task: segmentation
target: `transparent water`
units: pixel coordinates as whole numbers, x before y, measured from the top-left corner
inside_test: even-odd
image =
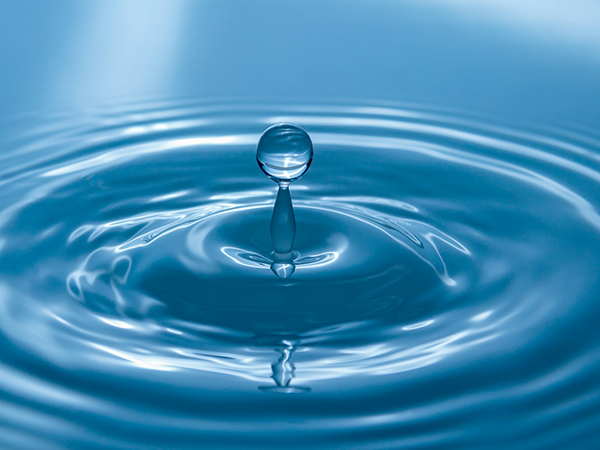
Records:
[[[0,449],[385,448],[596,449],[600,444],[600,339],[597,273],[600,266],[600,174],[599,99],[598,7],[582,0],[566,8],[553,2],[489,2],[485,7],[466,2],[436,2],[397,5],[340,3],[289,5],[263,1],[233,9],[206,2],[97,2],[0,6],[3,45],[0,176]],[[309,171],[291,185],[296,224],[293,277],[276,278],[272,248],[270,222],[277,188],[256,165],[256,145],[266,127],[281,122],[297,124],[311,135],[315,157]]]
[[[312,142],[305,130],[293,124],[275,124],[265,130],[258,141],[256,152],[256,158],[259,165],[265,174],[275,182],[286,187],[291,182],[298,180],[309,168],[313,158],[313,149]]]

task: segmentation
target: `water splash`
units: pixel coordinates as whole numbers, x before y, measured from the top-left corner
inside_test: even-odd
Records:
[[[295,269],[292,251],[296,233],[296,222],[289,187],[290,183],[299,179],[309,168],[313,159],[313,149],[312,142],[308,134],[301,128],[291,124],[278,124],[270,127],[263,133],[257,145],[256,156],[257,162],[266,175],[278,184],[278,191],[273,210],[270,227],[271,236],[274,252],[274,261],[271,267],[272,272],[280,278],[285,279],[289,277],[294,273]]]

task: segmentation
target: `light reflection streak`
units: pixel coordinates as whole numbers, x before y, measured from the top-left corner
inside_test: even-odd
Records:
[[[471,329],[455,333],[449,336],[418,345],[408,346],[408,342],[404,344],[400,341],[396,340],[368,347],[347,349],[340,351],[338,357],[314,361],[307,361],[302,366],[302,376],[298,378],[304,381],[313,381],[338,378],[368,373],[372,375],[384,375],[416,370],[436,363],[453,354],[464,351],[469,348],[500,337],[500,333],[485,334],[486,328],[477,330]],[[465,338],[473,336],[470,341]],[[475,334],[481,337],[474,338]]]
[[[389,138],[378,138],[374,141],[368,139],[359,143],[361,139],[356,136],[348,136],[343,141],[346,146],[363,146],[368,145],[373,147],[394,149],[404,151],[410,151],[429,155],[441,159],[479,168],[488,171],[497,173],[529,183],[552,193],[573,205],[588,222],[600,229],[600,217],[592,205],[582,197],[558,182],[551,179],[534,171],[508,163],[480,155],[468,154],[437,145],[410,140]],[[586,168],[576,163],[567,162],[567,166],[577,165],[584,172],[590,172],[590,177],[600,182],[600,174],[592,169]],[[322,142],[335,143],[329,139],[334,136],[329,134],[327,138],[322,136]],[[340,135],[336,135],[335,144],[340,145]]]
[[[259,190],[253,190],[251,191],[234,192],[223,194],[219,194],[209,197],[209,200],[215,201],[216,200],[225,200],[229,201],[247,199],[251,198],[270,197],[275,197],[275,191]]]
[[[402,327],[402,330],[406,331],[419,329],[422,328],[426,327],[434,323],[436,321],[434,320],[429,320],[421,322],[405,326]]]
[[[119,328],[126,329],[131,329],[135,328],[135,326],[129,323],[122,321],[123,320],[111,319],[99,316],[98,319],[109,325]]]
[[[320,199],[326,201],[336,201],[350,204],[361,203],[365,203],[369,205],[378,204],[376,205],[390,206],[397,209],[413,212],[419,212],[417,207],[404,202],[392,199],[379,197],[367,196],[347,196],[329,197],[325,196]]]
[[[197,147],[215,145],[221,146],[234,145],[241,145],[253,143],[255,140],[255,135],[240,135],[236,136],[220,136],[187,138],[173,139],[161,141],[155,141],[151,143],[137,144],[120,149],[105,152],[100,155],[75,163],[64,166],[42,173],[41,177],[56,177],[76,172],[100,167],[112,163],[121,163],[137,157],[159,152],[174,151],[187,147]]]
[[[471,320],[476,322],[485,320],[486,319],[494,312],[493,310],[489,310],[489,311],[484,312],[472,317]]]
[[[245,357],[236,354],[214,353],[201,353],[196,350],[192,350],[181,348],[163,349],[161,354],[154,353],[146,354],[118,349],[94,343],[89,343],[90,346],[141,369],[172,372],[184,370],[192,370],[230,375],[256,382],[263,382],[269,379],[271,374],[270,367],[262,359],[259,364],[253,363],[258,359],[249,356]]]
[[[154,197],[148,201],[150,202],[148,203],[154,203],[161,202],[174,199],[177,198],[183,197],[187,195],[192,191],[189,190],[181,190],[183,191],[179,191]]]
[[[131,354],[124,351],[102,345],[96,343],[90,342],[89,345],[94,348],[117,357],[120,359],[127,361],[139,368],[162,371],[175,371],[180,370],[180,368],[169,365],[169,363],[162,358],[157,356],[145,356],[137,354]]]

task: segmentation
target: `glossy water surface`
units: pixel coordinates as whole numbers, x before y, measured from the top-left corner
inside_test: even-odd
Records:
[[[502,86],[484,85],[488,109],[514,109],[511,115],[481,114],[466,97],[477,93],[464,81],[462,104],[451,89],[436,102],[421,92],[422,102],[397,101],[410,95],[395,83],[366,85],[367,69],[335,74],[342,84],[354,81],[358,92],[307,100],[282,66],[278,68],[289,89],[289,100],[175,96],[195,69],[191,58],[188,70],[163,74],[170,83],[136,92],[138,99],[109,96],[103,103],[72,93],[48,107],[27,109],[39,99],[13,92],[3,106],[0,169],[0,449],[194,449],[198,448],[515,449],[596,449],[600,444],[600,285],[600,139],[590,107],[597,91],[580,82],[598,69],[570,67],[581,76],[570,85],[555,74],[541,79],[537,88],[563,86],[554,99],[569,99],[560,113],[518,96],[503,103]],[[263,130],[276,123],[296,123],[310,135],[315,152],[310,170],[291,185],[297,231],[291,256],[296,270],[288,279],[275,277],[271,265],[290,263],[274,253],[269,226],[277,188],[256,165],[256,147]],[[409,16],[403,30],[389,28],[391,36],[422,36],[411,26],[416,17],[440,24],[448,6],[435,9],[396,7]],[[368,12],[350,5],[336,14],[358,14],[381,25],[367,43],[390,45],[381,35],[388,25],[389,11]],[[315,28],[334,7],[319,7],[310,13],[295,12]],[[145,24],[154,11],[166,27],[174,10],[149,2]],[[111,66],[103,75],[134,91],[139,86]],[[239,89],[266,89],[254,72],[240,70],[232,79],[256,81]],[[497,35],[466,28],[451,43],[471,36],[492,44]],[[293,28],[277,35],[314,45],[318,41]],[[344,34],[350,25],[332,22],[327,47],[336,48],[334,30]],[[455,65],[472,64],[476,46],[456,55]],[[433,93],[442,79],[456,82],[451,71],[429,81]],[[274,16],[255,16],[260,23],[288,17],[275,7]],[[540,74],[545,62],[540,60],[519,75]],[[320,50],[300,48],[293,57],[302,60]],[[10,74],[3,78],[21,87],[38,85],[26,79],[17,83]],[[172,51],[157,45],[149,62]],[[327,76],[312,80],[316,90],[327,88]],[[355,46],[366,61],[374,58],[371,49]],[[339,53],[341,69],[357,55]],[[198,74],[217,91],[227,85]],[[24,95],[23,112],[9,102]],[[427,50],[426,40],[416,41],[417,52]],[[260,33],[239,42],[262,42]],[[523,33],[521,41],[532,46],[535,39]],[[196,10],[175,3],[190,15]],[[139,71],[140,84],[150,78]],[[224,53],[230,41],[220,40]],[[508,53],[493,56],[500,62]]]

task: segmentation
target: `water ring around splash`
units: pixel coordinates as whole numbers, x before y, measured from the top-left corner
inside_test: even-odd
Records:
[[[598,199],[600,195],[599,137],[557,128],[532,131],[474,121],[454,111],[440,112],[417,107],[332,105],[274,105],[168,102],[154,105],[134,105],[79,118],[61,117],[33,131],[4,155],[0,220],[0,325],[10,366],[2,366],[2,390],[18,397],[25,384],[9,382],[21,376],[32,386],[77,384],[78,393],[64,393],[57,416],[74,407],[84,417],[103,409],[108,421],[130,421],[145,430],[153,420],[131,413],[109,412],[115,395],[130,398],[151,387],[164,387],[149,416],[160,417],[162,408],[174,408],[182,418],[178,430],[215,430],[220,426],[207,405],[192,413],[166,397],[204,401],[220,389],[229,404],[278,401],[265,393],[304,393],[293,398],[326,397],[341,390],[357,400],[363,393],[383,399],[367,413],[377,421],[351,420],[333,423],[348,404],[334,401],[330,417],[307,414],[302,421],[313,429],[385,429],[408,409],[416,411],[406,422],[414,427],[434,410],[441,421],[458,411],[475,411],[484,404],[500,405],[506,395],[524,403],[551,382],[571,386],[583,364],[598,365],[598,357],[590,350],[574,355],[555,343],[591,318],[589,301],[597,292],[594,269],[600,266]],[[316,153],[310,172],[294,183],[292,193],[297,225],[293,254],[295,273],[287,280],[274,277],[271,267],[275,261],[268,227],[277,188],[256,168],[255,148],[263,129],[281,122],[298,124],[311,135]],[[500,366],[551,350],[560,356],[543,360],[535,370],[514,368],[501,376]],[[465,368],[476,361],[488,381],[507,389],[482,393],[481,381]],[[462,376],[471,380],[454,394],[431,388]],[[34,406],[48,401],[43,390],[32,389],[29,398]],[[29,161],[12,164],[18,152],[30,155]],[[232,436],[239,434],[234,417],[229,423]],[[408,390],[419,388],[432,394],[408,394]]]

